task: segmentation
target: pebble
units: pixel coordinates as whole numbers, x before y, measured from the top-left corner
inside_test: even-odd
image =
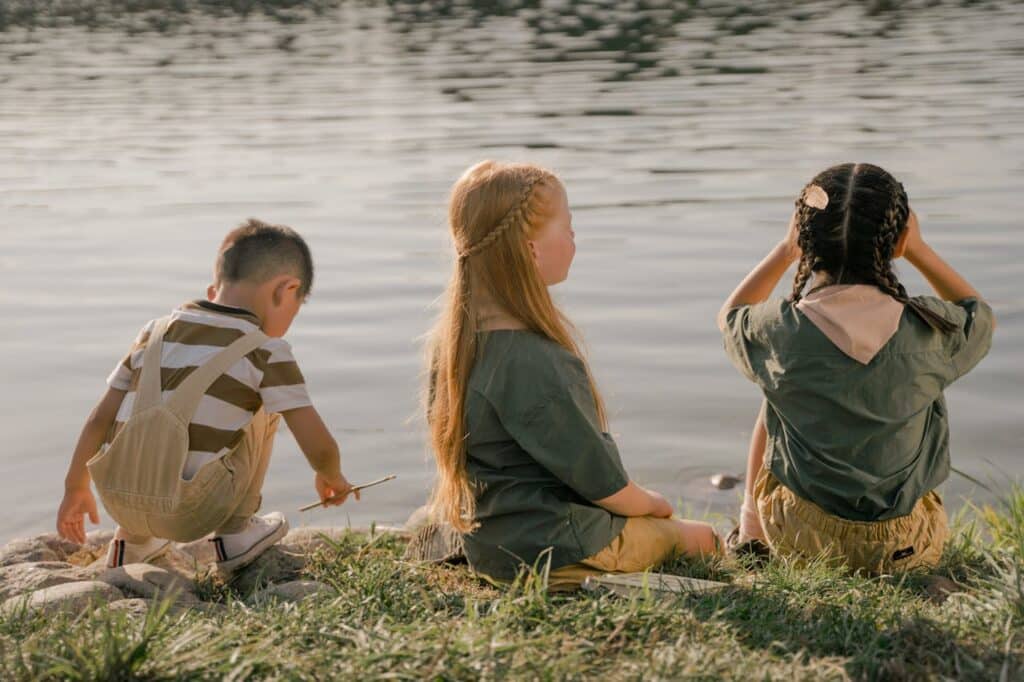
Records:
[[[332,594],[336,591],[325,583],[309,580],[295,580],[269,586],[256,592],[252,600],[255,604],[274,599],[287,602],[299,602],[312,596],[323,594]]]
[[[710,476],[710,484],[717,489],[722,490],[728,490],[733,488],[742,481],[742,478],[737,476],[721,473]]]

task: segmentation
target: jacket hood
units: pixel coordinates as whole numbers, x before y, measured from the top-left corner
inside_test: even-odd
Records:
[[[812,292],[798,302],[796,306],[840,351],[864,365],[868,364],[897,331],[905,306],[873,285],[828,285]]]

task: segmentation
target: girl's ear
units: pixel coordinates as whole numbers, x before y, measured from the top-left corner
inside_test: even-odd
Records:
[[[538,256],[535,242],[532,240],[527,240],[527,244],[533,258],[536,264],[538,261]]]
[[[216,297],[217,290],[214,284],[210,284],[207,289],[207,299],[212,302]]]
[[[894,260],[900,258],[904,255],[906,248],[910,230],[904,227],[898,238],[894,248],[893,256],[892,257]]]

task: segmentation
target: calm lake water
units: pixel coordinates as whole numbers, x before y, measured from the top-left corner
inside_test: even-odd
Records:
[[[68,28],[0,33],[0,303],[5,321],[0,347],[2,538],[51,529],[69,457],[83,420],[142,323],[205,291],[217,245],[225,231],[249,215],[295,226],[311,243],[319,273],[314,295],[289,334],[315,401],[342,445],[344,471],[355,482],[396,472],[398,479],[339,509],[299,515],[295,508],[314,498],[311,473],[289,433],[277,441],[263,508],[287,510],[293,524],[399,523],[424,500],[433,473],[418,413],[422,334],[428,329],[450,268],[445,216],[446,192],[465,167],[484,158],[535,161],[558,171],[568,187],[579,247],[571,275],[554,293],[584,333],[627,468],[636,479],[669,495],[684,511],[736,513],[738,492],[712,490],[709,474],[741,471],[759,396],[726,361],[713,317],[730,289],[783,233],[794,195],[813,174],[836,161],[869,161],[883,165],[904,181],[928,239],[990,299],[1000,321],[993,351],[980,367],[948,392],[955,467],[998,488],[1023,475],[1024,247],[1024,8],[997,2],[871,12],[847,3],[755,3],[742,12],[725,3],[684,11],[637,9],[618,2],[584,9],[564,2],[500,16],[477,9],[435,13],[403,2],[384,7],[349,5],[307,23],[201,18],[171,35]],[[948,498],[991,499],[989,493],[955,474],[945,488]],[[916,271],[899,268],[911,292],[928,290]]]

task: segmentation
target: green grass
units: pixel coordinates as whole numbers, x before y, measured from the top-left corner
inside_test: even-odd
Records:
[[[75,616],[40,618],[22,615],[0,620],[0,679],[309,679],[356,678],[431,679],[523,678],[530,679],[943,679],[1011,680],[1024,679],[1024,490],[1017,489],[1002,505],[962,514],[937,574],[954,580],[965,589],[940,604],[926,597],[930,580],[920,575],[860,577],[820,564],[798,567],[779,560],[756,572],[727,559],[708,562],[678,561],[668,571],[730,582],[728,590],[700,596],[628,599],[606,594],[547,595],[537,575],[527,575],[504,591],[470,577],[463,567],[422,567],[401,561],[402,540],[391,535],[349,535],[314,554],[307,571],[310,577],[333,585],[338,594],[295,605],[270,603],[251,608],[224,586],[204,584],[205,594],[227,605],[223,615],[178,614],[157,605],[143,619],[99,610]]]

